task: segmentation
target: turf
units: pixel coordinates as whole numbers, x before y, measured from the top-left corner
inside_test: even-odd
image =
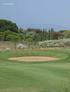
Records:
[[[0,54],[0,92],[70,92],[70,49],[57,49],[53,50],[22,50],[6,51],[1,51]],[[54,56],[60,58],[60,60],[52,62],[44,62],[38,63],[40,62],[36,63],[38,62],[31,63],[27,63],[15,61],[12,61],[12,62],[8,60],[9,57],[22,56],[32,56],[30,55],[35,56]]]

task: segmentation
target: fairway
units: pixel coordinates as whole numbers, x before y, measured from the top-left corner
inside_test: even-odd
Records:
[[[62,48],[62,49],[43,50],[16,50],[4,51],[0,51],[0,92],[70,92],[70,49],[66,49]],[[17,60],[9,60],[9,58],[22,57],[32,57],[30,56],[35,57],[54,57],[58,59],[49,62],[49,60],[46,61],[48,62],[21,62]]]

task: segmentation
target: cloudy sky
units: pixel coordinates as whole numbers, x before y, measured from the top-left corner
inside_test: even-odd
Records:
[[[63,27],[70,29],[70,10],[69,12],[70,8],[70,0],[0,0],[0,20],[1,18],[8,19],[9,19],[15,22],[21,27],[45,27],[45,28],[49,27],[53,27],[53,26],[57,28],[65,28]]]

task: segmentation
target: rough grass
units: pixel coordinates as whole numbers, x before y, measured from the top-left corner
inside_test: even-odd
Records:
[[[0,52],[0,92],[70,92],[70,50],[68,49],[59,49],[57,50],[25,50],[19,51],[21,50],[13,51],[4,51]],[[48,62],[34,63],[27,63],[14,61],[12,62],[8,60],[9,57],[22,56],[32,56],[30,55],[38,56],[36,55],[41,56],[54,56],[60,58],[62,58],[56,62],[57,61],[52,62]]]

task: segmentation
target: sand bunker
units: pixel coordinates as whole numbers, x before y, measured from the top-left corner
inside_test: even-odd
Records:
[[[9,60],[24,61],[25,62],[40,62],[47,61],[51,61],[58,60],[58,58],[51,57],[41,56],[27,56],[25,57],[21,57],[9,58]]]

